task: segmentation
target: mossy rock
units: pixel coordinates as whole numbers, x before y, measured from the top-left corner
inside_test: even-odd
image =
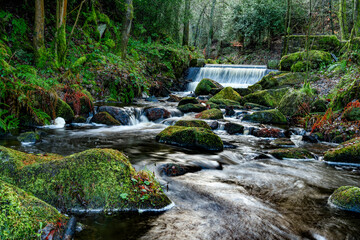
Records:
[[[176,122],[174,126],[191,127],[199,127],[211,130],[210,126],[204,121],[200,120],[180,120]]]
[[[60,99],[58,99],[55,110],[56,114],[56,117],[62,117],[67,122],[71,122],[74,118],[74,112],[68,104],[64,101]]]
[[[298,113],[300,106],[304,103],[309,103],[309,97],[304,93],[298,90],[293,89],[286,93],[286,94],[281,100],[279,104],[278,109],[280,112],[286,116],[291,117]]]
[[[262,106],[274,108],[277,107],[284,95],[288,92],[289,88],[282,88],[280,89],[272,89],[259,91],[248,95],[243,98],[242,101],[244,103],[252,103],[262,105]]]
[[[271,109],[273,110],[268,110],[255,112],[250,115],[245,115],[243,119],[244,121],[248,121],[266,124],[283,124],[283,125],[287,124],[287,120],[285,116],[279,111],[276,109]]]
[[[109,113],[105,112],[100,112],[96,114],[95,114],[91,121],[95,123],[108,125],[117,126],[121,125],[121,123],[111,116]]]
[[[337,148],[331,149],[326,152],[325,151],[324,159],[325,161],[334,162],[358,163],[360,163],[360,138],[354,138],[338,146]]]
[[[330,196],[329,201],[330,203],[343,210],[351,211],[360,213],[360,189],[359,187],[349,186],[343,186],[339,188]]]
[[[182,106],[188,104],[199,104],[199,101],[194,97],[184,97],[186,98],[182,98],[179,102],[178,106]]]
[[[355,99],[360,99],[360,81],[359,79],[355,79],[350,81],[343,80],[339,83],[343,86],[335,92],[333,99],[330,105],[330,107],[334,110],[341,110],[345,107],[346,107],[348,103],[352,102]],[[345,81],[347,82],[342,82]]]
[[[211,90],[215,88],[216,89],[223,88],[223,86],[215,81],[207,78],[205,78],[200,81],[195,90],[195,93],[197,96],[202,95],[206,95],[210,94]]]
[[[215,99],[211,98],[207,103],[208,104],[211,106],[210,104],[215,104],[220,108],[233,107],[235,109],[241,109],[242,107],[239,102],[231,100],[225,99]],[[211,108],[213,108],[212,106]]]
[[[213,102],[208,101],[206,104],[211,108],[209,109],[220,109],[221,107],[219,105]],[[223,108],[227,107],[225,106],[223,107],[222,105]]]
[[[226,87],[210,99],[211,100],[226,99],[238,102],[241,100],[241,96],[231,87]]]
[[[283,88],[284,87],[301,87],[306,77],[306,74],[304,73],[281,72],[270,72],[270,73],[262,78],[258,83],[262,88],[263,89]]]
[[[287,138],[279,138],[274,140],[270,143],[273,145],[281,147],[292,147],[296,145],[289,139]]]
[[[252,93],[259,91],[263,89],[262,87],[263,86],[257,83],[248,87],[249,91]]]
[[[344,118],[349,121],[359,121],[360,119],[360,108],[358,107],[351,107],[353,108],[348,108],[344,111],[343,115],[343,119]]]
[[[245,103],[244,106],[245,109],[260,110],[268,110],[271,108],[263,106],[258,104],[252,103]]]
[[[194,112],[198,113],[203,111],[206,110],[206,106],[205,106],[201,104],[195,104],[189,103],[184,105],[178,106],[178,108],[179,110],[184,113]]]
[[[225,129],[230,135],[237,134],[243,134],[244,132],[244,126],[240,125],[241,124],[231,123],[226,123],[225,125]]]
[[[297,52],[282,57],[281,61],[280,62],[280,70],[283,71],[291,71],[293,66],[293,70],[297,70],[302,71],[306,70],[306,67],[304,70],[304,65],[306,65],[307,56],[307,52]],[[332,63],[332,57],[330,53],[322,51],[316,50],[311,50],[313,51],[309,51],[309,64],[311,69],[318,69],[322,66],[324,66],[328,65]],[[303,63],[298,63],[301,62]]]
[[[161,143],[169,144],[183,147],[187,148],[211,151],[223,151],[223,143],[219,136],[215,134],[210,130],[204,128],[175,126],[170,126],[161,132],[156,136],[156,140]]]
[[[210,119],[212,120],[223,119],[223,114],[221,110],[217,109],[208,109],[210,110],[206,110],[202,112],[195,116],[198,118],[203,119]]]
[[[235,91],[241,96],[245,96],[252,93],[252,91],[248,88],[234,88]]]
[[[20,134],[17,138],[20,142],[25,143],[35,143],[39,142],[41,138],[39,133],[35,132],[27,132]]]
[[[87,210],[98,209],[105,211],[122,211],[128,209],[132,210],[153,208],[160,209],[168,205],[170,201],[163,192],[159,184],[151,173],[143,172],[136,172],[125,155],[116,150],[108,149],[92,149],[63,158],[56,156],[36,156],[1,147],[0,163],[0,172],[2,176],[6,181],[34,194],[37,197],[50,204],[66,211],[74,212]]]
[[[86,123],[87,122],[87,118],[86,118],[82,116],[79,116],[75,117],[75,118],[72,123]]]
[[[0,180],[0,239],[37,239],[37,232],[49,224],[56,226],[58,222],[63,223],[67,221],[67,219],[64,215],[60,214],[58,210],[41,200],[17,187]],[[53,237],[62,237],[62,231],[56,231]]]
[[[288,148],[286,149],[276,149],[269,152],[271,155],[278,159],[282,160],[286,158],[291,159],[312,159],[313,157],[313,156],[308,150],[300,148]]]

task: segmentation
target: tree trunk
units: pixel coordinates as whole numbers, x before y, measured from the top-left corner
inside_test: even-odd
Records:
[[[183,44],[184,46],[188,46],[189,44],[189,38],[190,32],[189,34],[190,28],[190,0],[185,0],[185,4],[184,21],[183,38]]]
[[[329,0],[329,17],[331,26],[332,34],[334,35],[335,33],[333,20],[332,13],[332,0]]]
[[[347,40],[348,38],[347,18],[346,15],[346,0],[338,0],[340,1],[339,10],[339,21],[340,27],[341,39],[343,40]]]
[[[56,17],[56,30],[57,28],[56,37],[56,41],[55,50],[57,58],[57,63],[61,66],[65,65],[66,53],[67,46],[66,41],[66,28],[65,30],[66,25],[67,5],[67,0],[57,0]]]
[[[287,55],[289,46],[289,38],[291,30],[290,26],[291,24],[291,0],[287,0],[287,11],[286,15],[285,30],[285,39],[283,49],[282,55]]]
[[[35,57],[35,63],[39,65],[39,60],[40,60],[44,50],[45,50],[44,39],[44,18],[45,20],[44,11],[44,0],[35,0],[35,9],[34,36],[33,41]]]
[[[127,54],[127,47],[129,39],[131,28],[133,17],[133,1],[131,0],[126,0],[125,3],[126,12],[124,17],[122,27],[122,31],[121,42],[119,46],[119,53],[122,59],[125,59]]]
[[[211,54],[211,46],[214,33],[213,25],[214,11],[215,13],[216,0],[213,0],[210,16],[209,23],[209,32],[207,41],[206,54],[206,58],[210,58]]]
[[[199,36],[199,34],[200,24],[204,14],[207,7],[207,5],[205,5],[204,8],[203,8],[198,20],[197,24],[196,25],[195,31],[194,44],[195,48],[197,45],[197,40]]]
[[[350,42],[349,47],[349,49],[351,44],[352,46],[353,39],[358,35],[359,19],[359,4],[360,0],[353,0],[353,25],[349,42]]]

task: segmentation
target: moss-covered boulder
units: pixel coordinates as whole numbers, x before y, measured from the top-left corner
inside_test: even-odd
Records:
[[[211,104],[215,104],[220,108],[222,108],[231,107],[235,109],[239,109],[242,108],[242,107],[239,102],[231,100],[225,99],[215,99],[211,98],[207,103],[208,104],[211,106]],[[212,107],[210,108],[214,108],[216,107]]]
[[[252,103],[245,103],[244,106],[245,109],[260,110],[268,110],[271,108],[263,106],[258,104]]]
[[[280,62],[280,70],[283,71],[292,71],[290,70],[302,71],[306,70],[307,58],[307,53],[305,52],[297,52],[282,57],[281,61]],[[332,57],[330,53],[322,51],[316,50],[311,50],[313,51],[309,51],[308,62],[309,60],[309,65],[310,69],[318,69],[322,66],[324,66],[328,65],[332,63]]]
[[[161,143],[169,144],[183,147],[187,148],[203,150],[212,151],[223,151],[223,143],[219,136],[215,134],[210,130],[204,128],[175,126],[170,126],[164,130],[156,136],[156,140]]]
[[[349,121],[359,121],[360,119],[360,107],[348,107],[350,108],[346,108],[343,114],[343,118]]]
[[[286,158],[293,159],[309,159],[313,158],[313,156],[308,150],[300,148],[288,148],[286,149],[277,149],[270,151],[270,154],[276,158],[282,160]]]
[[[277,107],[284,95],[288,92],[289,88],[283,88],[279,89],[272,89],[259,91],[248,95],[243,98],[242,101],[244,103],[253,103],[261,105],[266,107],[270,107],[272,108]]]
[[[225,131],[231,135],[236,134],[243,134],[244,132],[244,126],[240,125],[241,124],[231,123],[226,123],[225,126]]]
[[[23,153],[2,147],[0,147],[0,174],[4,180],[34,194],[37,197],[44,201],[65,211],[83,211],[97,209],[109,211],[120,211],[128,209],[135,210],[141,208],[145,209],[152,208],[160,209],[168,205],[170,201],[163,192],[159,184],[156,180],[153,175],[147,172],[136,172],[125,155],[116,150],[108,149],[92,149],[63,158],[58,156],[39,156]]]
[[[186,98],[182,98],[179,102],[178,106],[182,106],[188,104],[199,104],[199,101],[194,97],[184,97]]]
[[[202,112],[197,115],[196,114],[196,118],[205,119],[213,119],[211,120],[223,119],[223,114],[221,110],[217,109],[208,109],[210,110],[206,110]]]
[[[189,103],[184,105],[178,106],[178,108],[181,112],[186,113],[193,112],[198,113],[203,111],[206,110],[206,106],[205,106],[201,104],[195,104]]]
[[[200,120],[180,120],[176,122],[174,126],[191,127],[199,127],[203,128],[211,130],[209,129],[211,129],[209,125],[204,121]]]
[[[225,99],[232,100],[238,102],[241,100],[241,96],[231,87],[226,87],[210,99],[210,101],[212,100],[221,99]]]
[[[287,120],[285,116],[280,112],[276,109],[271,109],[273,110],[268,110],[255,112],[250,115],[245,115],[243,119],[244,121],[248,121],[266,124],[287,124]]]
[[[223,86],[215,81],[207,78],[205,78],[200,81],[195,90],[195,93],[197,96],[202,95],[209,95],[212,89],[219,89],[223,88]]]
[[[269,89],[287,87],[300,87],[303,83],[306,77],[306,73],[302,73],[294,72],[296,73],[290,72],[270,72],[270,73],[262,78],[257,84],[261,85],[262,89]]]
[[[71,122],[74,118],[74,112],[71,108],[67,103],[60,99],[58,99],[55,109],[56,117],[62,117],[67,122]]]
[[[20,142],[25,143],[35,143],[39,142],[41,138],[39,133],[37,132],[24,132],[26,133],[21,133],[17,138]]]
[[[117,126],[121,125],[121,123],[111,116],[109,113],[105,112],[100,112],[96,114],[95,114],[91,121],[98,124],[103,124],[108,125]]]
[[[360,163],[360,138],[355,138],[350,140],[343,143],[337,147],[329,150],[325,153],[324,158],[325,161],[336,162],[356,163]]]
[[[355,99],[360,99],[360,79],[349,80],[345,78],[339,83],[339,86],[334,94],[330,107],[334,110],[341,110],[345,107],[351,102]]]
[[[42,230],[45,226],[50,225],[57,226],[59,222],[62,224],[68,220],[64,215],[60,214],[58,210],[41,200],[17,187],[0,180],[0,239],[34,239],[38,238],[37,234],[39,230]],[[62,236],[61,228],[60,231],[54,231],[54,237],[59,240]]]
[[[360,189],[359,187],[349,186],[343,186],[339,188],[329,197],[329,202],[339,208],[344,210],[356,212],[360,213]]]
[[[299,113],[300,107],[303,103],[309,103],[309,97],[304,93],[298,90],[293,89],[288,92],[285,95],[281,100],[279,104],[278,109],[280,112],[286,116],[291,117]]]

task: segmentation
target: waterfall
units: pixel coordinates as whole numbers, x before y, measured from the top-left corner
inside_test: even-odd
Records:
[[[218,82],[225,87],[230,86],[234,88],[245,88],[258,82],[264,76],[270,71],[266,66],[258,65],[226,65],[212,64],[208,64],[201,68],[190,68],[187,78],[192,80],[192,82],[188,84],[188,91],[195,91],[196,87],[201,80],[205,78],[208,78]]]

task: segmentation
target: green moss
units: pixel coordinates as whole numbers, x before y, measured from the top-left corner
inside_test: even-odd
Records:
[[[334,96],[330,105],[330,107],[334,110],[342,110],[347,104],[355,99],[359,99],[360,97],[360,80],[358,79],[351,80],[350,81],[344,80],[340,83],[342,87],[335,92]]]
[[[109,113],[105,112],[102,112],[98,113],[93,117],[91,121],[95,123],[102,124],[118,126],[122,124],[121,123],[111,116]]]
[[[307,52],[297,52],[285,56],[281,59],[280,63],[280,67],[281,71],[288,71],[292,70],[301,71],[305,71],[306,69]],[[316,50],[311,50],[313,51],[309,51],[309,65],[310,69],[317,69],[321,67],[322,66],[328,65],[332,63],[332,57],[330,53]]]
[[[221,99],[225,99],[232,100],[238,102],[241,100],[241,96],[232,88],[230,87],[226,87],[210,99],[210,101],[213,100]]]
[[[57,42],[57,53],[56,51],[57,57],[57,61],[60,66],[62,66],[65,64],[66,56],[67,45],[66,40],[66,33],[65,24],[64,24],[58,29],[57,34],[56,40]]]
[[[225,99],[214,99],[212,98],[206,103],[209,104],[211,108],[218,108],[216,107],[211,107],[211,104],[215,104],[219,107],[221,108],[232,107],[235,109],[240,109],[242,107],[239,102],[231,100]]]
[[[205,78],[206,79],[202,79],[195,89],[195,93],[197,96],[202,95],[206,95],[210,94],[211,90],[215,88],[223,88],[220,84],[213,80]]]
[[[190,127],[199,127],[211,130],[210,126],[205,122],[200,120],[180,120],[175,123],[175,126]]]
[[[0,172],[7,179],[6,181],[14,184],[23,189],[32,193],[39,198],[59,208],[69,210],[98,209],[102,209],[111,211],[115,209],[123,210],[127,208],[131,209],[146,208],[162,208],[168,205],[170,201],[163,192],[159,184],[155,179],[153,175],[145,172],[136,172],[125,155],[116,150],[106,149],[92,149],[60,159],[49,161],[38,161],[24,166],[24,164],[15,168],[11,171],[8,169],[10,158],[1,157]],[[31,155],[9,150],[17,156],[33,156]]]
[[[252,85],[248,87],[249,91],[252,93],[259,91],[263,89],[261,85],[257,83],[257,84]]]
[[[306,149],[298,148],[288,148],[286,149],[278,149],[270,151],[270,154],[274,156],[276,158],[282,160],[286,158],[293,159],[304,159],[313,158],[312,154],[308,151]]]
[[[68,122],[72,121],[74,118],[74,113],[70,106],[67,103],[60,99],[58,99],[55,109],[56,115],[56,117],[60,117],[64,118],[65,121]]]
[[[344,111],[343,116],[346,120],[351,121],[359,121],[360,119],[360,108],[356,107],[352,107],[354,108],[349,108]]]
[[[27,74],[28,74],[36,76],[37,74],[37,70],[33,67],[29,65],[18,65],[16,66],[16,70],[18,73]]]
[[[280,112],[276,109],[271,109],[273,110],[268,110],[256,112],[250,115],[245,115],[243,119],[245,121],[249,121],[267,124],[287,124],[287,120],[285,116]]]
[[[21,142],[30,142],[35,143],[39,141],[40,141],[40,134],[36,132],[26,132],[21,134],[20,134],[18,138],[17,139]]]
[[[360,188],[352,186],[343,186],[339,188],[330,196],[329,201],[336,206],[344,210],[358,212],[360,213]]]
[[[208,109],[210,110],[206,110],[202,112],[198,115],[195,117],[202,119],[213,119],[211,120],[223,119],[223,114],[221,110],[217,109]]]
[[[338,146],[338,147],[325,152],[324,159],[325,161],[336,162],[358,163],[360,163],[360,138],[354,138]]]
[[[278,108],[280,112],[286,116],[291,117],[298,113],[299,109],[300,106],[304,103],[310,102],[309,101],[308,96],[304,93],[300,91],[292,89],[282,98],[279,104]]]
[[[258,104],[250,103],[245,103],[244,106],[244,108],[248,109],[257,110],[269,110],[269,107],[266,107]]]
[[[110,39],[106,39],[104,43],[104,45],[111,49],[114,48],[115,48],[116,44],[115,44],[114,40]]]
[[[66,221],[66,217],[61,214],[53,207],[30,194],[1,180],[0,181],[0,239],[35,239],[39,230],[49,224],[57,224],[58,221],[62,222]]]
[[[211,131],[207,129],[203,128],[184,127],[178,126],[172,126],[167,128],[160,133],[156,136],[156,140],[162,143],[164,143],[184,147],[188,148],[201,149],[211,151],[223,151],[223,143],[220,138],[220,137],[215,134]]]
[[[81,66],[87,61],[87,57],[85,56],[83,56],[79,58],[73,63],[72,68],[76,68]]]
[[[184,113],[194,112],[198,113],[203,111],[206,110],[206,106],[205,106],[201,104],[193,104],[189,103],[184,105],[178,106],[178,108],[179,110]]]
[[[194,97],[186,97],[182,99],[181,99],[178,105],[179,106],[185,105],[188,104],[199,104],[199,101]]]
[[[338,39],[336,35],[312,35],[308,36],[304,35],[290,35],[289,37],[290,51],[294,51],[305,50],[306,40],[308,38],[311,44],[311,48],[314,50],[318,50],[330,52],[334,53],[338,53],[341,47],[341,43],[339,39]]]
[[[276,89],[264,90],[253,93],[246,96],[242,99],[243,104],[244,103],[253,103],[268,107],[272,107],[273,108],[277,106],[280,102],[283,96],[287,93],[288,89],[286,88],[282,88],[280,89]]]

